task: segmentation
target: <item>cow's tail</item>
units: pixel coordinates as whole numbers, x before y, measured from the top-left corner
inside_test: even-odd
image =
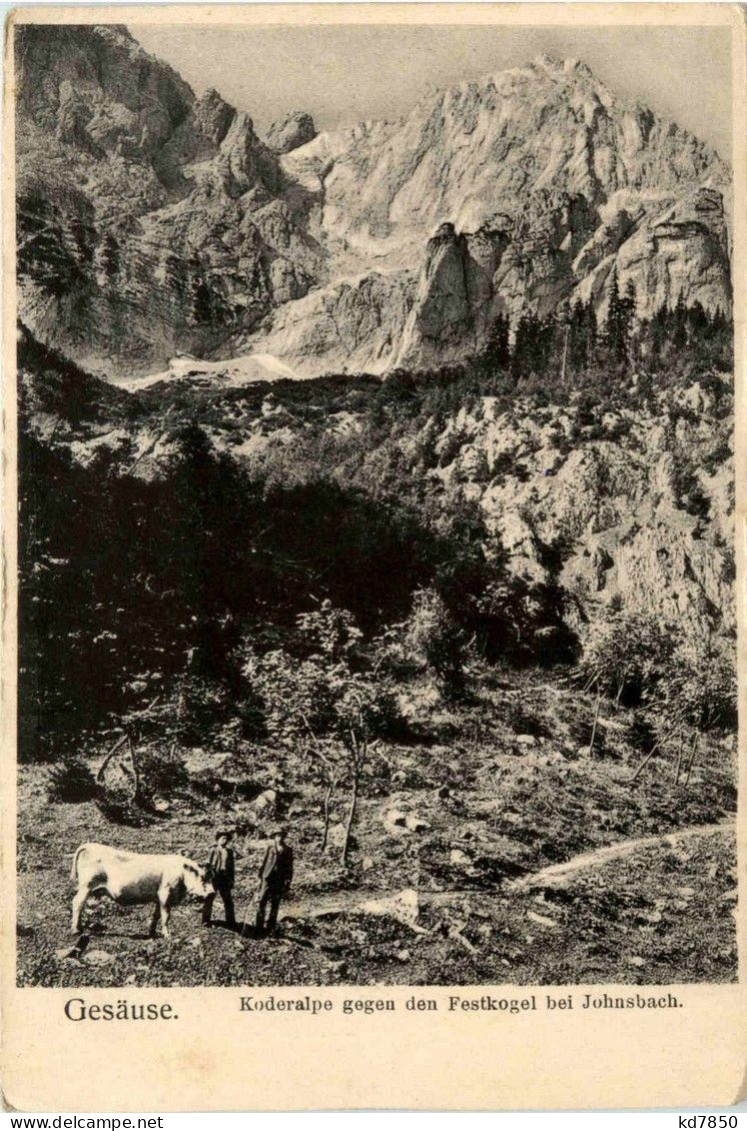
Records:
[[[87,845],[84,844],[79,846],[74,855],[72,865],[70,878],[74,881],[78,879],[78,874],[77,870],[78,866],[78,858]]]

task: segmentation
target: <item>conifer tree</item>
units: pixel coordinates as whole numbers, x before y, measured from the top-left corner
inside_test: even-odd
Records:
[[[188,300],[189,304],[189,320],[191,324],[196,325],[208,323],[212,320],[212,310],[211,293],[205,279],[201,262],[194,256],[189,262],[187,270],[189,282]]]
[[[637,345],[635,337],[635,331],[637,307],[637,297],[634,281],[630,278],[626,286],[625,295],[622,301],[622,315],[623,319],[622,334],[624,338],[627,359],[633,363],[637,354]]]
[[[120,267],[120,249],[115,237],[110,233],[106,233],[103,238],[97,250],[97,264],[99,275],[103,277],[104,285],[113,285],[117,279]]]
[[[540,323],[536,316],[531,312],[526,310],[522,313],[517,327],[511,364],[513,377],[527,376],[536,369]]]
[[[687,332],[688,312],[685,302],[682,290],[680,290],[677,302],[673,314],[672,323],[672,343],[676,350],[682,350],[687,346],[688,336]]]
[[[606,326],[606,337],[610,360],[614,363],[623,363],[627,361],[627,310],[625,302],[620,293],[617,267],[613,268],[610,287]]]
[[[508,315],[499,314],[493,321],[484,350],[478,359],[477,366],[479,370],[486,375],[492,375],[507,369],[510,362],[509,331],[510,327]]]
[[[568,364],[571,371],[576,374],[581,374],[587,371],[594,363],[596,351],[596,337],[597,333],[596,318],[592,303],[584,303],[581,299],[577,299],[572,308],[570,319],[569,350]]]

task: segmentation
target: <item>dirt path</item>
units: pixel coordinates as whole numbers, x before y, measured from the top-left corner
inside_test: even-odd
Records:
[[[553,865],[508,884],[509,890],[518,891],[565,882],[579,872],[625,858],[639,851],[666,844],[673,846],[681,842],[718,833],[734,833],[735,825],[731,822],[710,824],[649,837],[632,839],[609,845],[581,854],[559,864]],[[400,894],[394,889],[369,889],[320,895],[310,900],[292,901],[282,907],[280,918],[308,917],[317,918],[363,908],[369,901],[388,901]],[[479,897],[484,900],[490,893],[474,887],[454,888],[439,892],[419,889],[417,896],[420,905],[442,906],[466,897]]]
[[[403,894],[403,889],[368,889],[364,890],[334,893],[316,896],[305,900],[292,901],[282,905],[279,918],[320,918],[358,910],[365,911],[371,903],[389,903],[399,900]],[[469,888],[453,888],[443,891],[432,891],[421,889],[406,889],[414,892],[419,906],[443,906],[467,896],[485,898],[486,894],[485,889]],[[408,915],[408,906],[403,907],[399,913],[395,903],[389,913],[412,926],[416,917]]]
[[[661,835],[624,841],[581,854],[557,865],[550,866],[536,873],[517,880],[512,886],[514,891],[566,881],[580,871],[605,865],[610,862],[627,857],[638,851],[666,844],[673,846],[683,841],[706,836],[717,833],[734,832],[735,828],[734,821],[693,827]]]

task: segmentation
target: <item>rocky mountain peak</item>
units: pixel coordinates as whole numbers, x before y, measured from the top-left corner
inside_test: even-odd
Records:
[[[295,111],[287,115],[270,126],[266,136],[266,145],[279,154],[287,153],[313,140],[317,133],[313,118],[307,112]]]
[[[150,57],[125,28],[114,25],[26,25],[18,30],[18,114],[45,131],[52,130],[59,141],[75,143],[94,155],[144,152],[151,155],[164,143],[189,112],[195,97],[189,87],[172,68]]]
[[[542,55],[533,62],[429,94],[398,121],[372,121],[317,134],[311,115],[299,110],[279,119],[261,140],[247,111],[233,108],[213,89],[198,98],[172,70],[146,53],[123,28],[53,27],[19,29],[18,165],[21,228],[52,222],[64,250],[65,278],[50,285],[30,242],[19,266],[25,317],[33,329],[91,365],[99,350],[110,363],[126,347],[128,360],[159,371],[173,352],[247,351],[279,357],[292,371],[310,376],[334,370],[384,372],[395,363],[418,367],[457,362],[479,350],[497,312],[517,320],[525,308],[544,316],[578,297],[604,315],[612,270],[623,288],[634,285],[641,317],[680,296],[709,310],[730,308],[728,192],[731,172],[709,147],[644,106],[617,98],[578,59]],[[72,282],[89,292],[94,277],[106,291],[86,296],[92,324],[66,325],[73,315],[58,297]],[[86,233],[86,251],[69,231]],[[125,293],[127,317],[117,313]]]
[[[183,169],[187,166],[214,158],[236,115],[235,109],[224,101],[215,90],[208,90],[192,104],[190,112],[168,140],[160,157],[160,174],[171,186],[184,185]]]
[[[215,89],[209,88],[196,103],[193,110],[194,123],[218,145],[222,142],[236,113],[235,108],[226,103]]]
[[[218,183],[230,197],[237,197],[256,189],[264,189],[269,196],[278,195],[282,182],[282,176],[275,156],[261,141],[255,131],[253,121],[245,112],[234,112],[219,148],[212,172],[214,182]]]
[[[251,117],[229,105],[214,89],[198,98],[171,68],[149,55],[126,30],[115,27],[25,26],[16,35],[20,95],[17,106],[17,127],[20,314],[40,336],[95,372],[148,371],[183,350],[203,355],[240,328],[252,328],[274,305],[305,294],[318,269],[323,252],[307,240],[283,198],[285,181],[276,156],[257,136]]]
[[[542,71],[554,75],[573,75],[587,79],[595,79],[592,70],[578,59],[573,57],[562,58],[550,53],[542,53],[534,58],[531,65],[535,70]]]

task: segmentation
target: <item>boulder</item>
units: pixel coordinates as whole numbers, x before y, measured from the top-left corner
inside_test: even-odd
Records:
[[[316,129],[313,119],[307,112],[295,111],[271,125],[266,136],[266,143],[270,149],[279,154],[285,154],[304,145],[313,140],[316,135]]]
[[[256,815],[270,817],[275,815],[277,811],[278,799],[278,792],[274,789],[267,789],[258,795],[252,803],[252,807]]]
[[[354,909],[371,915],[387,916],[404,924],[417,933],[427,933],[422,927],[418,926],[417,921],[419,917],[419,898],[416,889],[403,889],[393,895],[366,901],[357,905]]]
[[[87,964],[97,966],[106,965],[114,961],[114,956],[108,952],[98,949],[87,952],[84,960]]]
[[[65,947],[55,951],[55,956],[58,961],[67,961],[80,962],[80,956],[75,947]]]
[[[383,822],[386,829],[395,836],[406,830],[407,814],[400,810],[396,809],[392,809],[385,812],[383,818]]]

